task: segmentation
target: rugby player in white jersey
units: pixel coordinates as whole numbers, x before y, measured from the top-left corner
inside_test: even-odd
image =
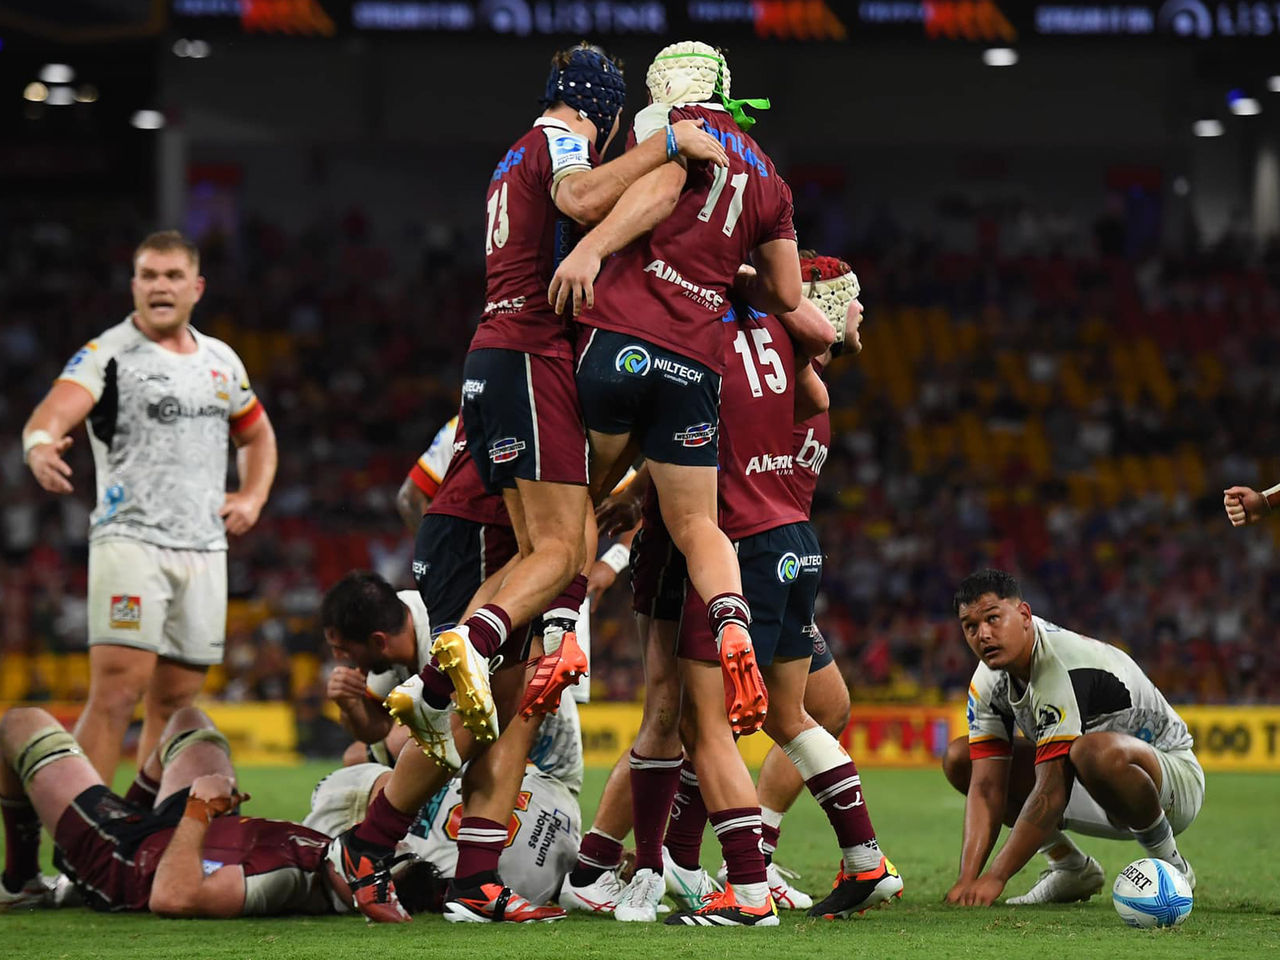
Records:
[[[1134,661],[1119,648],[1066,630],[1032,614],[1013,576],[999,570],[983,570],[962,581],[954,605],[967,643],[980,662],[970,684],[968,706],[969,735],[951,742],[942,762],[947,779],[966,796],[962,852],[958,879],[945,896],[950,903],[989,906],[1038,850],[1046,855],[1049,866],[1026,894],[1006,901],[1017,905],[1085,900],[1102,889],[1105,879],[1101,864],[1081,851],[1064,831],[1111,839],[1136,839],[1150,857],[1163,859],[1182,871],[1194,889],[1195,875],[1174,840],[1196,818],[1204,799],[1204,775],[1194,755],[1188,727]],[[1003,821],[1013,828],[1005,845],[983,873]]]
[[[86,418],[96,474],[96,506],[91,516],[88,583],[90,686],[88,701],[75,729],[76,739],[104,781],[111,782],[128,724],[140,699],[146,704],[137,757],[139,767],[150,754],[174,711],[190,704],[203,685],[207,667],[224,659],[227,534],[242,535],[254,526],[267,499],[278,463],[274,432],[235,352],[221,341],[199,333],[190,324],[192,311],[205,289],[196,247],[174,230],[149,235],[135,251],[132,290],[135,311],[76,352],[23,429],[24,456],[36,480],[51,494],[72,494],[71,469],[62,456],[73,442],[70,433]],[[226,491],[228,439],[236,443],[239,490]]]

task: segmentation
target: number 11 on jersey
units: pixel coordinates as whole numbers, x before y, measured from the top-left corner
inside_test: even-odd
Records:
[[[731,236],[743,210],[745,188],[748,178],[747,172],[739,172],[728,179],[727,168],[716,167],[713,175],[714,179],[706,201],[698,214],[698,219],[703,222],[709,222],[712,213],[723,191],[727,177],[734,192],[729,204],[722,231],[726,237]]]

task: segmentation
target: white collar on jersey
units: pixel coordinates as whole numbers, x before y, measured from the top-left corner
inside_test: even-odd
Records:
[[[549,126],[565,130],[569,132],[573,132],[569,126],[563,121],[556,118],[548,117],[539,117],[534,122],[534,127],[542,127]]]

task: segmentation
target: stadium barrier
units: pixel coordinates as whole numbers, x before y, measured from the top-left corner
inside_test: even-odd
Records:
[[[950,740],[967,732],[964,703],[943,706],[893,705],[855,706],[841,740],[858,764],[869,767],[926,767],[936,765]],[[1195,737],[1197,754],[1206,771],[1253,771],[1280,772],[1280,707],[1276,706],[1189,706],[1178,709]],[[212,701],[200,703],[230,740],[237,762],[247,765],[274,765],[300,763],[293,705],[284,702],[224,703]],[[585,764],[595,767],[610,767],[633,740],[640,726],[641,706],[634,703],[594,702],[580,707]],[[739,741],[741,751],[749,766],[759,766],[772,743],[762,732]],[[81,703],[47,702],[42,705],[70,729],[80,711]],[[0,704],[0,712],[16,703]]]

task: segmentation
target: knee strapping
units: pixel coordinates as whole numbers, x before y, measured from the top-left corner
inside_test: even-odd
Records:
[[[226,737],[220,731],[210,728],[198,728],[181,731],[173,736],[162,746],[160,754],[162,766],[167,767],[184,751],[193,745],[202,742],[216,744],[229,758],[231,753],[230,745]]]
[[[834,737],[822,727],[816,726],[804,731],[781,747],[806,782],[817,775],[849,762],[849,756]]]
[[[84,757],[83,750],[71,734],[59,725],[54,724],[41,729],[31,736],[17,751],[14,767],[24,787],[28,787],[32,778],[39,770],[52,763],[70,757]]]

